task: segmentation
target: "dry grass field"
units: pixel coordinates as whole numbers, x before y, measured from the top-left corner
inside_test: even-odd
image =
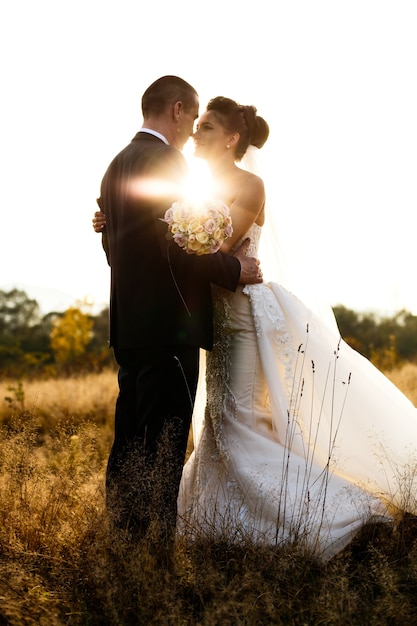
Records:
[[[401,367],[396,368],[386,372],[384,372],[391,381],[412,401],[415,406],[417,406],[417,365],[411,363],[407,363]]]
[[[317,562],[307,553],[294,547],[261,549],[248,542],[236,545],[218,541],[190,543],[181,540],[175,548],[174,566],[168,568],[156,560],[146,541],[134,546],[115,536],[107,521],[104,504],[104,470],[112,438],[112,418],[117,389],[116,372],[110,371],[95,375],[43,381],[3,381],[0,388],[0,625],[90,626],[157,625],[233,626],[316,625],[412,625],[417,623],[417,528],[414,518],[406,516],[394,526],[366,527],[349,548],[328,563]],[[387,374],[417,405],[417,367],[409,364]]]

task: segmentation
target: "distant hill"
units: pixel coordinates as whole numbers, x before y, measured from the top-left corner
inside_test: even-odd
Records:
[[[52,312],[61,312],[66,310],[70,307],[75,305],[81,298],[58,290],[19,283],[11,284],[1,285],[0,288],[3,291],[8,292],[14,289],[25,292],[29,298],[37,301],[42,315]],[[98,312],[107,306],[107,303],[98,303],[94,308],[94,312]]]

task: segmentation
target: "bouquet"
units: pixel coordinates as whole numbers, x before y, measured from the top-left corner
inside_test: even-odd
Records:
[[[203,255],[217,252],[224,240],[232,235],[233,231],[229,209],[226,204],[218,200],[206,200],[201,202],[180,201],[174,202],[161,219],[168,224],[168,230],[167,237],[172,239],[189,254]]]

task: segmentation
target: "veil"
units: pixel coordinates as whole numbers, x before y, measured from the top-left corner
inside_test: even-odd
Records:
[[[260,149],[250,145],[239,165],[244,169],[259,176],[264,182],[266,192],[265,219],[259,246],[259,256],[265,282],[273,282],[277,283],[295,295],[324,321],[335,329],[336,322],[331,305],[320,294],[317,282],[311,271],[307,272],[300,277],[292,266],[291,259],[294,255],[294,238],[285,219],[286,207],[279,206],[279,195],[277,188],[276,176],[271,174],[271,167],[268,166]]]
[[[266,191],[265,218],[265,226],[263,230],[258,253],[261,263],[263,274],[266,280],[273,279],[291,290],[291,274],[289,270],[288,260],[285,258],[284,247],[282,241],[280,241],[279,219],[274,213],[271,207],[271,203],[268,196],[268,181],[266,181],[264,173],[261,171],[262,167],[260,150],[254,146],[249,146],[239,165],[243,169],[255,174],[264,180]]]

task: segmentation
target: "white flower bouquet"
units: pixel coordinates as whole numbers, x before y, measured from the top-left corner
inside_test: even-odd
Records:
[[[175,242],[189,254],[203,255],[217,252],[224,240],[232,235],[233,231],[229,208],[222,202],[218,200],[206,200],[198,203],[185,201],[174,202],[161,219],[168,224],[168,232],[167,236],[172,238]]]

